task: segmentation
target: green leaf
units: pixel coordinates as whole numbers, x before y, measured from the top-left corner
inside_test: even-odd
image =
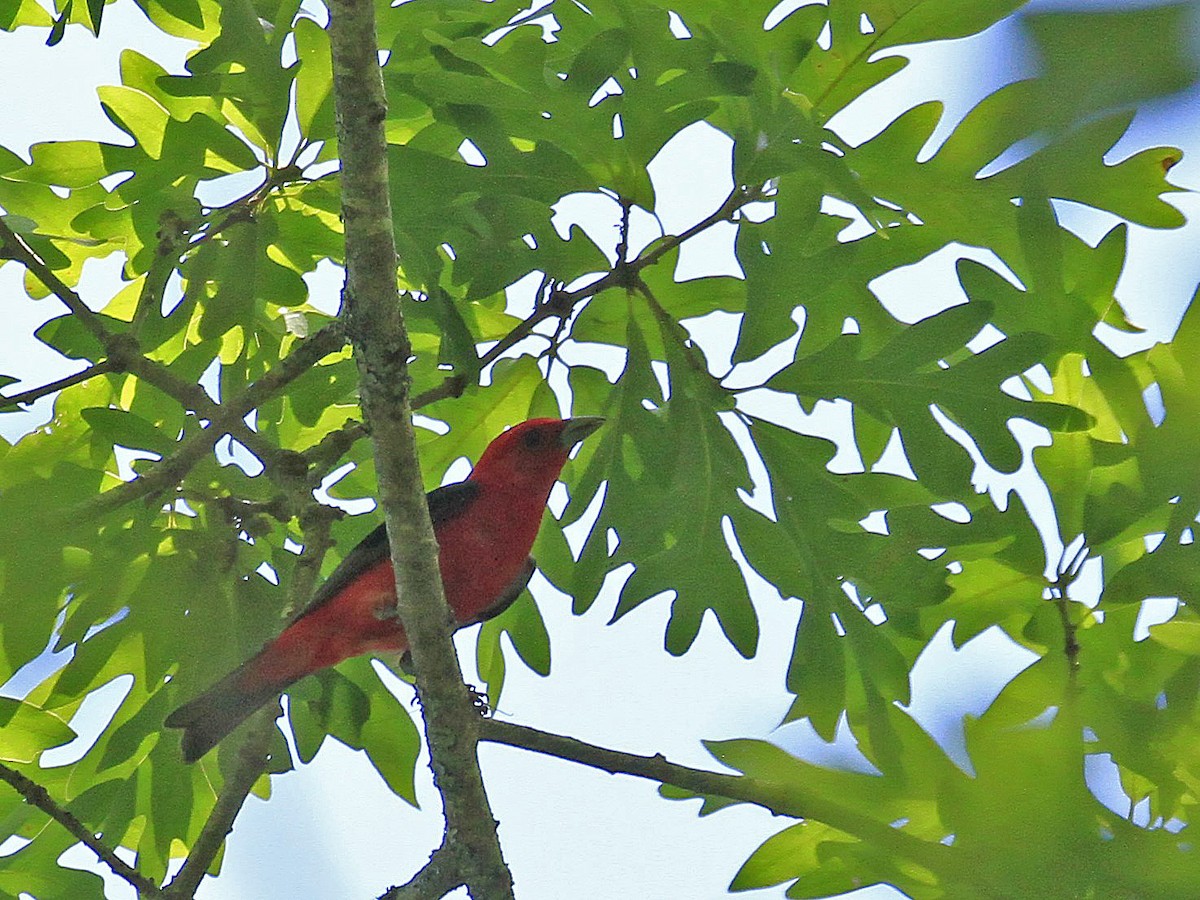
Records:
[[[602,82],[615,73],[624,61],[630,49],[630,35],[625,29],[615,28],[597,34],[581,48],[568,71],[567,84],[572,90],[590,95],[599,88]]]
[[[343,674],[362,689],[369,697],[369,714],[362,724],[358,742],[350,744],[364,750],[371,762],[390,789],[397,795],[415,807],[417,803],[415,783],[415,769],[422,746],[421,737],[409,713],[383,685],[368,659],[360,658],[344,662],[340,668]]]
[[[799,883],[787,892],[790,897],[822,897],[837,893],[848,893],[861,886],[860,876],[840,865],[833,871],[826,854],[827,844],[843,844],[856,842],[853,837],[821,823],[809,821],[793,825],[765,841],[742,866],[729,888],[736,891],[769,887],[799,878]]]
[[[830,742],[834,738],[840,718],[845,710],[846,649],[843,638],[839,636],[829,615],[823,615],[815,608],[802,615],[794,643],[792,661],[788,671],[789,688],[798,696],[787,716],[789,720],[807,717],[819,735]]]
[[[74,359],[99,360],[105,356],[104,349],[94,334],[83,325],[82,321],[73,315],[67,314],[50,320],[36,331],[35,335],[38,339],[67,356]]]
[[[72,11],[73,10],[74,0],[65,0],[62,9],[54,22],[46,42],[48,46],[55,46],[60,43],[65,33],[65,29]]]
[[[578,497],[590,499],[606,480],[604,505],[582,553],[571,582],[578,610],[597,589],[605,574],[629,561],[636,568],[623,587],[614,617],[619,617],[664,591],[676,591],[665,643],[670,653],[681,654],[693,644],[707,611],[711,609],[727,638],[744,657],[754,654],[758,638],[758,622],[741,573],[731,554],[725,533],[725,520],[742,510],[737,491],[749,484],[743,455],[715,413],[730,399],[708,374],[698,372],[699,361],[680,345],[682,334],[660,334],[675,382],[670,400],[665,403],[650,371],[646,341],[636,319],[630,316],[627,328],[628,360],[621,387],[596,411],[610,418],[575,489]],[[620,545],[610,556],[606,543],[609,527],[620,535]],[[658,408],[648,411],[642,399]]]
[[[1023,17],[1023,22],[1041,53],[1046,87],[1045,107],[1060,121],[1083,118],[1092,113],[1177,92],[1191,84],[1200,72],[1185,38],[1192,9],[1189,4],[1177,3],[1145,8],[1043,13]]]
[[[83,418],[100,438],[115,445],[148,450],[161,454],[169,453],[175,443],[172,437],[162,432],[147,420],[124,410],[108,408],[93,407],[82,411]]]
[[[114,124],[131,136],[140,147],[153,159],[161,158],[169,113],[148,94],[123,86],[102,86],[98,90],[105,112]]]
[[[961,38],[981,32],[1024,5],[1020,0],[983,0],[977,3],[961,4],[951,0],[907,0],[901,4],[878,3],[865,4],[881,45],[896,46],[918,40],[922,42]]]
[[[1188,620],[1176,620],[1152,627],[1150,633],[1153,640],[1170,649],[1192,656],[1200,655],[1200,621]]]
[[[529,593],[525,593],[500,615],[483,623],[477,642],[476,656],[478,672],[488,685],[489,700],[494,708],[499,701],[506,670],[502,647],[502,636],[507,634],[514,650],[525,665],[543,677],[549,676],[551,663],[550,638],[540,612]]]
[[[75,732],[61,719],[52,712],[40,708],[30,703],[0,696],[0,728],[4,729],[5,739],[3,747],[0,751],[0,758],[11,763],[33,763],[40,753],[48,749],[68,743],[76,737]]]
[[[332,67],[328,33],[311,19],[303,17],[297,20],[294,30],[297,56],[300,62],[300,69],[296,77],[296,106],[298,123],[302,134],[309,140],[329,139],[333,134]]]
[[[53,21],[48,12],[35,0],[19,0],[15,3],[9,4],[0,10],[0,30],[13,31],[18,25],[31,25],[37,27],[46,27],[51,25]]]

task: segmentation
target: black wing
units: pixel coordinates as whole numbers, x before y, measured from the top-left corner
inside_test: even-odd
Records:
[[[536,560],[529,555],[523,568],[516,578],[494,602],[473,619],[467,622],[462,622],[456,627],[463,628],[487,621],[498,616],[509,608],[521,595],[528,585],[536,568]]]
[[[494,603],[470,621],[460,622],[455,626],[457,630],[488,621],[506,611],[522,594],[528,585],[536,568],[536,560],[529,555],[522,570],[516,578]],[[410,676],[415,676],[416,672],[412,664],[411,651],[405,650],[399,662],[400,668]]]
[[[330,601],[365,571],[370,569],[389,556],[389,543],[385,524],[380,524],[361,540],[359,544],[348,553],[330,576],[319,588],[311,601],[292,621],[300,618]],[[432,524],[436,527],[457,517],[465,512],[477,495],[480,488],[478,483],[468,481],[443,486],[427,493],[426,498]]]

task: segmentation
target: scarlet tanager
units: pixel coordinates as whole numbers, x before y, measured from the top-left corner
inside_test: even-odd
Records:
[[[465,482],[440,487],[427,494],[427,504],[439,547],[440,570],[447,601],[461,628],[498,615],[521,594],[535,567],[530,555],[549,493],[573,447],[597,429],[604,420],[593,416],[568,419],[535,419],[520,424],[494,438]],[[381,524],[349,552],[303,611],[254,657],[167,717],[166,726],[183,729],[183,756],[190,763],[205,754],[245,719],[300,678],[351,657],[367,653],[403,653],[408,647],[406,634],[394,615],[395,585],[386,529]]]

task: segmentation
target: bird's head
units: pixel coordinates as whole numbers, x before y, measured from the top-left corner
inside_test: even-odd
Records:
[[[490,484],[509,486],[525,485],[532,489],[549,491],[573,448],[603,424],[604,419],[599,417],[577,417],[569,419],[532,419],[516,425],[495,438],[486,449],[473,470],[470,480]]]

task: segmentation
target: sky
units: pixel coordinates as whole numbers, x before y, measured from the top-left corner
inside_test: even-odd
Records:
[[[783,601],[761,582],[755,590],[764,639],[755,659],[743,660],[708,621],[692,651],[678,659],[662,652],[667,603],[648,603],[609,626],[616,592],[607,592],[585,616],[571,616],[568,600],[538,577],[533,588],[553,639],[554,671],[546,680],[512,664],[498,716],[624,750],[663,754],[683,764],[713,766],[700,740],[747,736],[768,738],[801,756],[853,768],[867,764],[847,734],[829,747],[803,722],[775,729],[790,700],[778,682],[790,652],[801,604]],[[485,745],[480,752],[504,847],[524,900],[594,896],[580,886],[603,883],[603,896],[665,900],[718,898],[743,859],[788,822],[755,807],[739,806],[699,819],[696,802],[663,802],[652,782],[601,773],[551,758]],[[426,768],[418,768],[421,811],[414,810],[378,784],[363,756],[329,740],[314,763],[275,781],[269,803],[251,797],[235,828],[220,879],[207,879],[198,896],[203,899],[371,897],[411,876],[441,838],[441,826]],[[58,48],[43,47],[44,31],[0,35],[0,84],[22,84],[21,101],[0,115],[0,144],[20,153],[32,142],[50,139],[122,139],[98,108],[95,86],[119,81],[117,59],[123,47],[134,46],[178,72],[189,47],[148,27],[131,1],[108,7],[100,39],[73,27]],[[944,43],[918,56],[902,76],[877,89],[831,123],[852,144],[870,138],[903,106],[935,97],[947,101],[947,121],[933,138],[935,145],[970,107],[999,84],[1027,73],[1032,62],[1014,25],[1004,22],[978,38]],[[956,763],[969,767],[962,741],[962,715],[982,713],[1005,681],[1029,662],[1029,655],[995,632],[987,632],[956,653],[943,630],[914,670],[912,714],[936,736]],[[1194,226],[1166,233],[1133,227],[1121,298],[1153,340],[1168,340],[1200,276]],[[728,141],[703,127],[667,147],[655,168],[662,217],[673,231],[695,222],[721,201],[728,189]],[[4,390],[8,394],[61,377],[78,366],[20,335],[65,310],[52,298],[36,302],[24,298],[17,265],[0,268],[0,290],[7,327],[0,336],[0,370],[26,380]],[[1193,94],[1142,111],[1114,157],[1161,142],[1188,146],[1192,153],[1171,174],[1179,185],[1199,184],[1200,137]],[[82,738],[53,757],[59,764],[79,757],[128,687],[116,681],[94,696],[75,721]],[[946,306],[956,297],[952,253],[909,275]],[[834,403],[809,419],[797,408],[773,410],[773,418],[831,435],[843,427]],[[1027,468],[1012,482],[980,470],[980,482],[999,497],[1015,486],[1053,518]],[[10,441],[49,418],[49,399],[27,412],[0,414],[0,434]],[[559,209],[564,222],[575,217],[598,232],[608,227],[601,199],[584,197]],[[732,233],[687,249],[698,265],[729,265]],[[116,275],[112,263],[89,264],[80,293],[100,302]],[[716,359],[732,348],[732,333],[717,319],[698,337]],[[1098,236],[1112,221],[1062,208],[1063,219],[1083,236]],[[912,292],[903,280],[880,286],[881,299],[899,315]],[[473,634],[458,635],[464,665],[471,668]],[[131,897],[127,885],[109,876],[111,900]],[[858,900],[898,896],[884,887],[854,893]],[[1170,200],[1190,214],[1197,198],[1174,194]],[[779,888],[745,893],[748,898],[781,898]],[[87,865],[91,853],[73,850],[72,864]],[[965,682],[978,686],[969,697],[951,689]],[[708,191],[694,187],[701,172]]]

